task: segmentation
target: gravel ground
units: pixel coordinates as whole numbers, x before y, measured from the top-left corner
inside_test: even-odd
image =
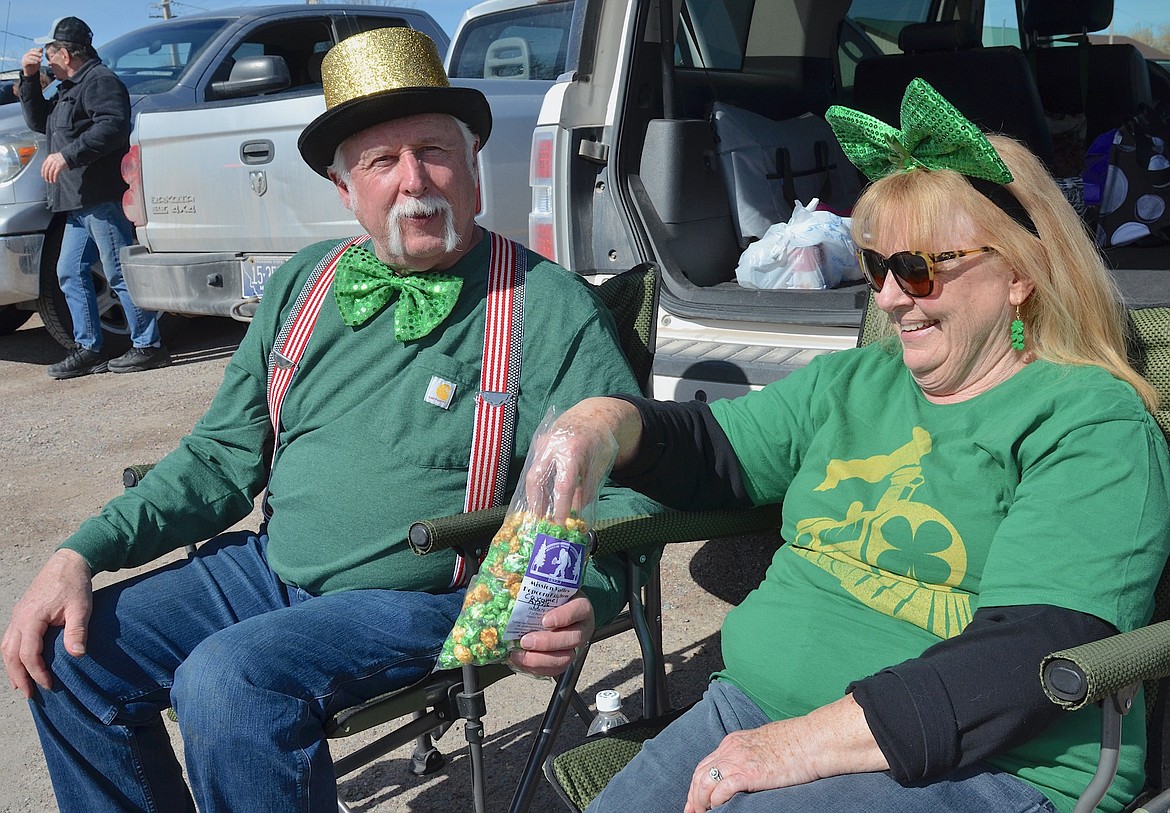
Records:
[[[224,319],[185,320],[172,334],[170,346],[175,362],[171,368],[129,375],[95,375],[69,381],[49,380],[44,369],[65,355],[35,318],[14,334],[0,338],[0,394],[6,418],[0,422],[0,502],[3,506],[0,540],[0,608],[5,626],[14,602],[58,543],[121,489],[121,472],[125,464],[154,461],[170,450],[209,404],[231,353],[243,335],[244,326]],[[720,668],[718,627],[728,608],[743,598],[745,582],[754,584],[771,556],[773,544],[764,538],[673,545],[664,553],[664,641],[671,704],[677,706],[697,700],[710,673]],[[465,743],[458,723],[438,743],[448,762],[440,771],[421,779],[408,775],[409,747],[392,752],[339,781],[342,795],[352,810],[373,813],[400,811],[460,812],[471,809]],[[490,810],[506,810],[552,687],[552,683],[517,675],[488,688],[485,726]],[[0,691],[0,725],[4,732],[0,752],[0,811],[39,813],[55,809],[53,794],[26,705],[14,689]],[[591,704],[595,691],[612,688],[622,692],[625,712],[633,719],[641,715],[640,662],[633,636],[623,635],[593,647],[578,687]],[[586,726],[570,712],[554,748],[558,752],[581,742]],[[533,800],[532,811],[559,811],[565,809],[543,780]],[[370,740],[360,735],[332,743],[337,757]],[[98,574],[98,586],[123,577],[128,573]],[[240,526],[254,526],[255,515]]]

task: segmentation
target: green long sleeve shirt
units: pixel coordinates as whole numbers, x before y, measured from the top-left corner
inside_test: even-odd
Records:
[[[282,408],[279,446],[268,480],[273,438],[266,397],[268,360],[280,328],[313,267],[335,242],[315,244],[296,254],[270,279],[254,320],[227,368],[224,380],[209,409],[175,451],[164,458],[138,486],[111,501],[62,545],[81,554],[96,571],[138,566],[179,547],[214,536],[249,514],[260,491],[269,486],[269,565],[282,580],[316,594],[364,588],[440,591],[449,586],[455,557],[449,550],[419,558],[405,542],[412,521],[458,513],[463,509],[476,394],[479,388],[490,241],[485,237],[448,272],[463,277],[464,285],[454,310],[441,327],[419,340],[400,344],[392,337],[395,301],[358,328],[345,326],[331,297],[325,301]],[[523,355],[515,447],[509,478],[514,488],[536,428],[552,406],[562,411],[587,396],[639,390],[620,350],[610,315],[581,278],[531,252],[526,280]],[[601,620],[616,612],[620,568],[613,561],[600,560],[587,573],[585,585]],[[626,489],[605,489],[598,516],[618,516],[652,511],[656,504]],[[424,401],[434,377],[455,387],[448,409]]]

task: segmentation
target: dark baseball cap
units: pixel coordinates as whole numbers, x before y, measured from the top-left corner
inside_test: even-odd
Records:
[[[48,36],[37,38],[35,42],[42,45],[54,42],[68,42],[92,47],[93,33],[89,26],[82,20],[73,16],[58,18],[54,22]]]

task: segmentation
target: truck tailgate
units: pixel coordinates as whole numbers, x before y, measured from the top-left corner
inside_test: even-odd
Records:
[[[218,251],[291,253],[315,241],[352,235],[360,230],[350,212],[341,203],[331,183],[314,173],[302,160],[295,144],[306,123],[324,111],[323,97],[320,93],[276,98],[266,101],[139,114],[134,137],[140,148],[147,226],[138,230],[139,241],[153,252],[198,252],[212,246]]]

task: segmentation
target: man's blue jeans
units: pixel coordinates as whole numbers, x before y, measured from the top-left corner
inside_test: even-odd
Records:
[[[46,658],[58,681],[53,691],[39,690],[30,703],[61,811],[154,811],[158,813],[193,811],[192,792],[201,812],[336,811],[336,781],[322,725],[336,710],[420,680],[431,671],[442,643],[454,623],[461,604],[461,591],[439,595],[385,590],[360,590],[315,597],[282,583],[266,566],[266,535],[231,533],[205,543],[194,557],[95,592],[86,656],[74,657],[64,651],[59,628],[47,635]],[[173,704],[177,713],[191,786],[189,793],[159,712]]]
[[[98,302],[90,271],[95,245],[110,289],[116,294],[125,315],[133,346],[143,348],[161,344],[157,313],[140,309],[132,301],[123,277],[119,251],[134,241],[133,225],[127,220],[118,202],[105,202],[67,213],[57,266],[58,281],[72,318],[75,342],[82,347],[97,352],[102,349],[103,340]]]
[[[969,813],[973,811],[995,811],[999,813],[1057,813],[1048,798],[1017,778],[979,763],[941,778],[906,788],[885,773],[866,773],[838,776],[788,788],[750,793],[738,793],[717,810],[723,813],[808,813],[812,811],[833,811],[837,813]],[[770,721],[757,705],[732,684],[717,680],[710,684],[702,700],[646,744],[638,755],[614,778],[585,813],[638,811],[648,813],[678,813],[684,809],[693,772],[698,763],[716,749],[725,735],[733,731],[759,727]]]

